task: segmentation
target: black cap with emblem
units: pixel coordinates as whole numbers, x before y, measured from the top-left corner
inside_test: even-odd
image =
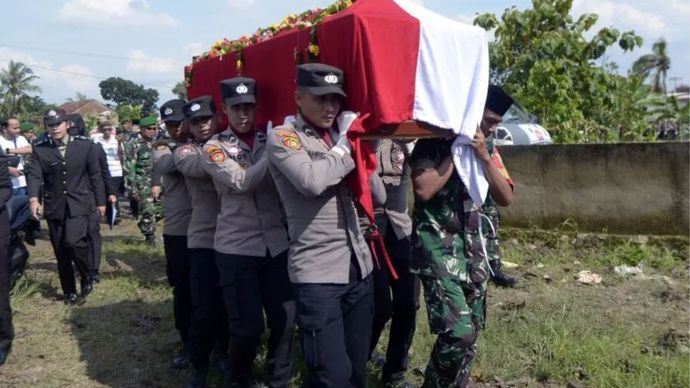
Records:
[[[499,115],[499,116],[503,116],[514,102],[512,98],[500,87],[495,85],[490,85],[487,96],[487,100],[485,106],[485,108],[490,110]]]
[[[236,78],[227,79],[220,82],[221,95],[226,106],[231,106],[246,103],[256,103],[256,82],[254,79],[245,77],[234,77]]]
[[[347,96],[343,88],[344,84],[344,75],[343,71],[335,67],[319,63],[300,64],[297,68],[297,86],[306,88],[310,92],[316,95],[337,94],[347,98]]]
[[[184,105],[184,114],[187,119],[192,120],[198,117],[209,117],[215,115],[216,109],[212,97],[208,95],[205,95],[191,100]]]
[[[63,122],[68,121],[68,117],[65,111],[62,109],[56,108],[58,109],[51,109],[45,113],[43,120],[45,125],[48,126],[62,123]]]
[[[164,103],[160,108],[160,117],[163,122],[179,122],[183,121],[185,117],[184,110],[185,101],[181,99],[173,99]]]

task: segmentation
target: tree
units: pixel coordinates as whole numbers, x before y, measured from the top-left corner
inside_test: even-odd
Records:
[[[124,104],[120,104],[116,110],[118,117],[120,123],[127,121],[140,120],[142,117],[142,105],[135,105],[135,106]]]
[[[118,105],[141,106],[142,114],[146,115],[153,114],[157,108],[155,105],[159,97],[158,92],[154,89],[146,88],[142,85],[133,82],[119,77],[111,77],[100,82],[99,85],[101,92],[101,96],[106,100],[112,101]]]
[[[66,99],[70,102],[82,102],[88,100],[88,98],[86,95],[79,92],[77,92],[74,97],[70,97]]]
[[[667,90],[666,85],[666,81],[667,73],[670,68],[671,61],[667,53],[667,42],[662,38],[653,44],[652,49],[652,54],[643,55],[633,63],[632,69],[634,73],[640,75],[646,79],[654,72],[652,85],[654,92],[666,94]]]
[[[503,85],[525,108],[539,116],[557,142],[606,141],[616,140],[618,124],[610,113],[617,109],[617,89],[621,84],[608,67],[597,65],[596,61],[601,60],[607,49],[617,43],[623,50],[628,51],[642,45],[642,39],[631,31],[622,33],[613,28],[603,28],[588,39],[586,35],[599,18],[594,14],[585,14],[574,20],[570,14],[573,0],[532,0],[533,8],[522,11],[513,7],[505,10],[500,20],[492,13],[478,15],[473,22],[489,31],[494,31],[496,39],[490,44],[491,82]]]
[[[179,99],[186,100],[187,100],[187,90],[185,85],[183,81],[179,81],[181,82],[176,83],[174,87],[173,86],[172,91]]]
[[[26,112],[27,108],[31,102],[31,98],[30,93],[35,93],[40,91],[39,87],[32,83],[39,78],[30,67],[20,62],[16,62],[11,60],[7,69],[3,69],[0,73],[0,91],[2,95],[2,104],[0,107],[0,114],[5,116],[12,115],[21,115]]]

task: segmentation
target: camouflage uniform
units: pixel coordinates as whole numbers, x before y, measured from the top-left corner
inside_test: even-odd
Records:
[[[125,152],[126,156],[124,166],[126,179],[125,184],[130,193],[136,193],[138,197],[140,218],[137,224],[143,235],[150,238],[155,235],[155,223],[162,218],[162,210],[160,202],[154,201],[151,191],[152,185],[152,169],[153,163],[152,158],[153,146],[153,142],[145,141],[142,137],[131,141],[125,144]]]
[[[481,212],[488,217],[491,222],[491,226],[487,225],[484,229],[486,238],[486,248],[488,257],[494,271],[500,267],[500,262],[501,258],[500,251],[500,237],[499,233],[500,215],[498,207],[490,193],[488,193],[485,202],[481,208]],[[494,164],[512,187],[515,186],[505,167],[499,152],[497,148],[493,147],[493,143],[488,143],[487,145]]]
[[[417,273],[424,286],[428,317],[431,331],[438,335],[426,371],[424,387],[465,387],[469,382],[469,369],[476,354],[476,340],[479,332],[484,326],[487,281],[489,277],[489,265],[482,248],[479,227],[488,224],[478,208],[472,201],[458,175],[454,171],[451,177],[441,190],[426,202],[416,201],[413,217],[413,251],[411,266],[412,272]],[[410,163],[413,171],[435,168],[449,155],[452,141],[437,139],[419,140],[414,150]]]

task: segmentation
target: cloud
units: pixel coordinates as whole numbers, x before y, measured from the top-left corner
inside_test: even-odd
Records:
[[[256,0],[226,0],[228,5],[232,8],[248,8],[253,6],[256,4]]]
[[[77,92],[84,94],[90,98],[100,99],[100,89],[98,85],[100,79],[94,76],[93,72],[89,67],[79,64],[70,64],[58,66],[49,61],[37,60],[32,56],[23,52],[7,47],[0,47],[0,67],[6,68],[9,60],[21,62],[30,67],[39,79],[34,83],[42,89],[41,95],[47,102],[62,103],[66,98],[75,96]]]
[[[177,20],[169,14],[163,13],[156,13],[151,10],[146,0],[69,0],[63,5],[59,11],[60,19],[66,22],[92,25],[121,26],[149,26],[154,25],[168,27],[173,27],[177,25]]]
[[[128,57],[129,59],[126,65],[126,69],[129,71],[145,74],[155,74],[162,75],[177,73],[181,73],[184,65],[175,60],[152,56],[147,55],[143,50],[137,49],[130,51]]]
[[[466,24],[471,25],[473,25],[474,20],[477,15],[476,13],[471,15],[469,14],[457,14],[454,18],[454,19]]]
[[[191,59],[192,56],[198,55],[207,49],[207,45],[201,42],[192,42],[183,46],[183,50],[184,56],[185,54],[187,58]]]
[[[656,9],[651,11],[645,11],[628,2],[619,1],[603,0],[594,1],[588,0],[575,0],[573,4],[572,14],[578,16],[584,13],[593,13],[598,14],[599,18],[597,25],[601,27],[608,26],[612,26],[622,30],[627,29],[632,29],[639,33],[646,33],[655,36],[659,36],[668,30],[666,19],[659,13],[660,9]]]

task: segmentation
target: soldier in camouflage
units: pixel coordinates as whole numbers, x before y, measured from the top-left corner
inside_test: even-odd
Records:
[[[489,258],[486,249],[486,239],[491,228],[488,218],[470,198],[467,189],[454,169],[450,148],[454,138],[420,140],[415,148],[410,161],[416,199],[413,217],[413,246],[414,252],[410,266],[413,272],[418,274],[425,290],[428,317],[431,331],[438,336],[426,369],[424,387],[465,387],[469,384],[470,366],[476,354],[476,342],[479,331],[484,327],[486,304],[486,287],[490,274]],[[497,205],[506,206],[512,202],[512,187],[504,168],[490,154],[485,138],[492,133],[513,100],[499,88],[491,86],[481,125],[477,130],[471,145],[484,170],[493,200]]]
[[[158,133],[156,116],[148,116],[140,120],[140,136],[127,143],[125,148],[126,158],[125,164],[126,176],[126,184],[129,191],[139,203],[139,216],[138,226],[145,238],[146,243],[152,246],[156,245],[155,233],[156,223],[162,216],[162,211],[160,203],[154,199],[151,191],[152,187],[151,181],[153,161],[152,162],[153,143]]]

